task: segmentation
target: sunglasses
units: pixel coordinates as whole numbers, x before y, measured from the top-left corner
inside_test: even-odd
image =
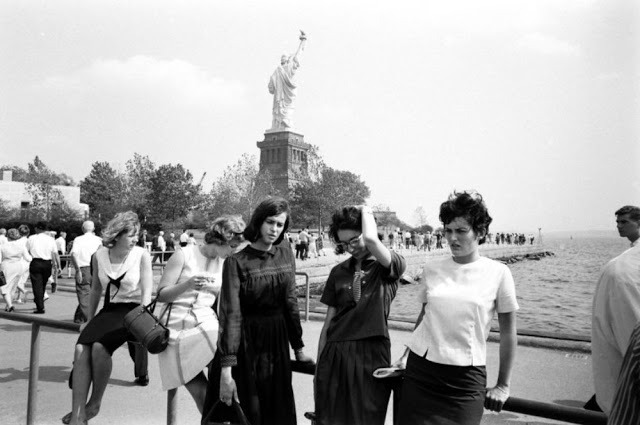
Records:
[[[350,248],[356,248],[359,244],[362,234],[361,234],[346,242],[340,242],[335,245],[345,250],[349,249]]]

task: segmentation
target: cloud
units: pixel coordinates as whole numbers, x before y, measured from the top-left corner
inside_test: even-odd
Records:
[[[226,108],[243,104],[245,100],[246,87],[238,81],[228,80],[212,76],[207,72],[192,64],[183,60],[162,60],[146,56],[135,56],[123,61],[115,59],[97,60],[89,66],[78,70],[68,75],[49,77],[40,85],[39,89],[52,90],[64,93],[71,102],[82,102],[88,96],[119,96],[125,98],[141,97],[153,102],[169,102],[177,106],[188,107],[213,107],[218,106]]]
[[[577,46],[565,41],[539,33],[531,33],[525,35],[518,40],[517,45],[518,47],[535,51],[547,55],[572,56],[577,56],[581,55],[581,49]]]

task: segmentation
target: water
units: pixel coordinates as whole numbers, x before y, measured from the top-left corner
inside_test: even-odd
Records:
[[[509,265],[515,280],[517,297],[520,308],[517,315],[518,332],[534,331],[548,333],[559,333],[591,337],[591,303],[596,284],[603,266],[611,259],[621,253],[629,247],[629,240],[618,237],[577,237],[545,238],[544,249],[553,252],[555,256],[543,258],[539,261],[523,261]],[[401,287],[391,309],[391,317],[414,321],[420,308],[415,295],[419,285],[406,285]],[[496,318],[494,325],[498,326]]]

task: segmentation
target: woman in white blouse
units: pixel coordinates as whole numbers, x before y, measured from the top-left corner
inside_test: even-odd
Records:
[[[506,265],[479,255],[479,245],[483,243],[492,219],[480,195],[474,192],[453,193],[440,207],[440,219],[453,256],[429,261],[425,266],[423,277],[424,286],[421,292],[422,307],[411,341],[404,355],[396,364],[406,368],[400,407],[400,424],[480,424],[484,407],[499,412],[509,396],[509,386],[517,342],[516,325],[516,311],[518,307],[512,275]],[[500,364],[497,383],[493,388],[486,389],[486,344],[494,311],[498,313],[500,332]]]

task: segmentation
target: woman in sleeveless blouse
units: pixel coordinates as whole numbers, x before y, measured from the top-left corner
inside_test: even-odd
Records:
[[[215,220],[210,229],[205,235],[205,245],[199,246],[190,244],[178,249],[168,262],[159,285],[158,301],[168,303],[161,314],[161,320],[167,319],[167,326],[170,330],[169,346],[158,357],[163,390],[169,390],[184,385],[192,396],[200,413],[202,413],[208,380],[202,370],[211,362],[215,354],[218,337],[218,321],[213,307],[221,286],[223,260],[237,249],[244,239],[242,234],[246,225],[240,216],[224,216]]]
[[[92,279],[88,322],[80,327],[81,333],[75,348],[72,381],[72,411],[62,418],[63,423],[78,424],[85,424],[98,414],[106,387],[111,374],[113,352],[127,341],[133,339],[123,324],[124,316],[134,308],[150,303],[152,288],[152,271],[149,253],[143,248],[136,246],[140,226],[137,214],[127,211],[116,215],[102,231],[104,248],[99,248],[92,259]],[[106,288],[105,303],[102,310],[96,315],[103,288]],[[90,386],[92,388],[90,397],[87,401]]]

